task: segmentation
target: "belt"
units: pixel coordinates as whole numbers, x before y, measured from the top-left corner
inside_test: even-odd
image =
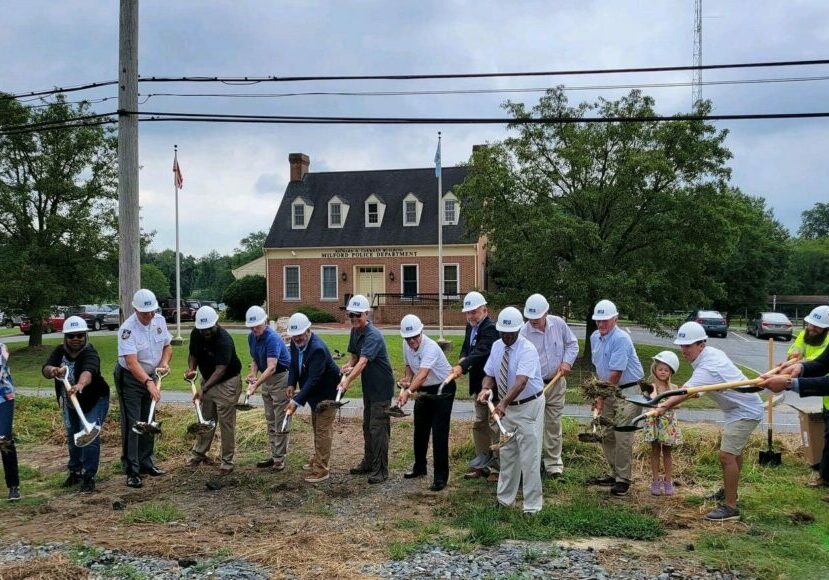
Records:
[[[289,370],[289,367],[278,363],[276,367],[276,369],[275,374],[279,374],[285,372]]]
[[[523,399],[509,403],[509,406],[515,406],[524,404],[532,401],[536,399],[542,395],[542,391]]]
[[[623,385],[619,385],[617,389],[622,390],[636,386],[638,386],[639,382],[631,382]]]

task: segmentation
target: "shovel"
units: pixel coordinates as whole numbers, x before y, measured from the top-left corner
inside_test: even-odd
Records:
[[[330,408],[334,408],[339,409],[348,403],[348,401],[340,401],[343,391],[342,386],[345,379],[348,375],[344,375],[340,383],[337,387],[337,394],[335,400],[323,400],[317,404],[317,409],[322,410],[326,410]]]
[[[250,396],[246,390],[244,397],[243,402],[239,403],[238,402],[234,405],[236,410],[243,411],[247,411],[255,409],[255,405],[250,404],[249,401]],[[249,384],[252,384],[254,381],[247,380]]]
[[[773,406],[774,408],[773,394],[770,394],[767,403],[768,408],[767,445],[767,450],[759,452],[759,464],[764,465],[779,466],[782,462],[782,453],[773,451]],[[774,345],[774,339],[769,337],[769,366],[771,367],[773,363]]]
[[[148,418],[146,422],[136,422],[132,429],[133,432],[143,435],[155,435],[161,433],[160,423],[153,421],[156,405],[156,401],[153,400],[150,407]],[[162,379],[168,375],[170,371],[160,372],[160,369],[156,369],[156,373],[158,377],[157,385],[160,391]]]
[[[495,407],[492,401],[493,396],[493,392],[491,389],[489,395],[487,402],[491,414],[498,426],[500,431],[500,438],[499,442],[490,446],[491,451],[498,450],[501,448],[514,438],[516,432],[508,432],[503,425],[500,418],[495,411]]]
[[[282,434],[286,434],[290,433],[290,430],[292,423],[293,412],[287,412],[287,410],[280,429],[277,433]]]
[[[77,447],[84,447],[90,445],[100,434],[101,428],[97,423],[91,424],[88,422],[78,402],[76,395],[73,392],[69,397],[83,425],[83,429],[73,435],[74,443]],[[65,369],[61,378],[68,395],[72,387],[66,377],[67,372]]]
[[[420,397],[427,399],[434,400],[445,399],[451,397],[451,394],[443,394],[443,388],[451,382],[459,377],[460,373],[451,372],[446,378],[440,385],[436,394],[434,394],[423,392],[419,393]]]
[[[701,393],[733,389],[742,392],[758,392],[762,390],[761,388],[754,386],[766,379],[758,378],[752,379],[748,379],[741,381],[737,381],[677,389],[664,392],[654,397],[650,398],[643,395],[636,395],[623,399],[627,402],[640,406],[653,408],[659,406],[660,402],[671,397],[681,395],[693,395]]]
[[[600,443],[602,440],[601,436],[597,433],[597,428],[599,421],[599,413],[598,409],[593,409],[591,425],[592,427],[591,431],[580,433],[578,435],[578,441],[586,443]]]
[[[206,421],[203,417],[200,400],[196,399],[194,402],[197,416],[197,422],[190,424],[187,429],[187,432],[194,435],[200,435],[212,432],[215,428],[216,424],[214,420]],[[197,392],[196,382],[198,377],[198,373],[191,379],[184,378],[191,384],[191,390],[194,396]]]
[[[614,426],[614,430],[618,432],[630,432],[642,429],[642,427],[640,424],[643,420],[649,417],[656,415],[656,411],[652,410],[635,417],[629,424],[625,425],[618,425]]]
[[[390,407],[386,412],[387,415],[394,418],[401,418],[409,416],[409,413],[405,411],[399,404],[399,398],[398,403]],[[398,381],[398,385],[401,390],[401,395],[407,389]],[[412,399],[415,394],[410,392],[410,396]]]

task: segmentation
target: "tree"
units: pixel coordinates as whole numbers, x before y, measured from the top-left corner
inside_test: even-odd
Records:
[[[266,281],[263,276],[255,275],[247,276],[235,281],[229,285],[223,295],[223,302],[228,306],[227,315],[230,320],[244,320],[246,311],[249,307],[255,305],[262,305],[266,299]]]
[[[798,234],[801,238],[808,239],[813,239],[829,237],[829,203],[816,203],[812,209],[803,211],[801,215],[802,221]]]
[[[504,106],[517,120],[560,117],[573,122],[511,125],[518,135],[474,151],[467,179],[457,190],[470,228],[488,236],[494,269],[505,274],[495,281],[501,297],[520,304],[531,291],[572,301],[574,309],[586,316],[588,336],[596,326],[589,315],[596,301],[606,297],[617,303],[623,316],[660,329],[657,313],[726,298],[725,284],[713,276],[737,245],[733,225],[729,221],[735,194],[727,186],[730,172],[725,163],[732,156],[723,143],[727,133],[701,121],[582,122],[588,112],[616,118],[654,117],[654,101],[637,90],[616,101],[599,100],[570,107],[562,88],[548,91],[531,110],[520,103],[507,102]],[[696,113],[708,114],[711,103],[699,103]]]
[[[824,295],[829,294],[829,236],[815,239],[807,239],[797,238],[789,241],[788,250],[787,269],[779,281],[777,286],[771,289],[771,293],[803,295]]]
[[[267,232],[260,230],[249,234],[240,241],[240,247],[235,249],[231,259],[231,267],[235,268],[263,256],[263,249],[265,240],[267,236]]]
[[[151,264],[141,264],[141,287],[151,290],[159,300],[166,299],[171,297],[170,284],[168,279],[162,271],[157,267]]]
[[[41,320],[55,304],[77,303],[94,296],[101,297],[110,292],[112,264],[117,262],[115,203],[116,197],[116,141],[112,133],[99,126],[69,126],[57,129],[30,132],[12,131],[0,135],[0,259],[3,265],[3,275],[0,279],[0,308],[22,311],[34,321],[29,346],[42,345]],[[88,103],[71,106],[60,96],[41,108],[25,108],[13,99],[0,98],[0,129],[27,124],[61,123],[89,113]]]

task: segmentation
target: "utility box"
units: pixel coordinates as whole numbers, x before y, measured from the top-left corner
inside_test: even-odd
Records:
[[[818,465],[821,461],[824,445],[824,423],[822,413],[809,413],[799,412],[800,426],[800,430],[804,453],[807,463],[811,466]]]

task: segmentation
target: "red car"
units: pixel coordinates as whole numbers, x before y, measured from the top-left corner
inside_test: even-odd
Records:
[[[54,314],[42,321],[43,334],[62,331],[65,319],[65,314]],[[23,317],[20,324],[20,329],[23,334],[28,335],[30,334],[32,325],[30,319],[27,317]]]

